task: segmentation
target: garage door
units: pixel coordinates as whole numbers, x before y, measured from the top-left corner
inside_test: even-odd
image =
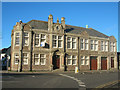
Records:
[[[101,57],[101,70],[107,70],[107,57]]]
[[[90,70],[97,70],[97,57],[93,56],[91,56],[90,59]]]

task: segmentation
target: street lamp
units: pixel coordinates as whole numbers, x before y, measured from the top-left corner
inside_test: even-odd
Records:
[[[10,57],[11,56],[7,55],[7,72],[8,70],[8,63],[10,59]]]

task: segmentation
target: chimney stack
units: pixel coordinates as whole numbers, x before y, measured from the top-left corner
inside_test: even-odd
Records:
[[[64,29],[65,29],[65,18],[63,16],[61,19],[61,23]]]
[[[20,20],[20,25],[22,22],[22,20]]]
[[[88,25],[86,25],[86,28],[88,28]]]

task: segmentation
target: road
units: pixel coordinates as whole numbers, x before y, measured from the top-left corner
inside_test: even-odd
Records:
[[[4,75],[3,78],[3,84],[2,82],[3,88],[79,88],[78,83],[73,80],[69,78],[63,77],[59,75],[55,74],[47,73],[42,73],[44,74],[40,74],[30,75],[32,74],[26,75],[18,75],[20,74],[12,75]]]
[[[4,74],[3,73],[2,82],[2,88],[79,88],[80,90],[85,88],[93,88],[100,87],[100,86],[110,82],[118,80],[118,72],[103,72],[101,73],[97,72],[95,73],[77,73],[79,74],[71,73],[46,73],[30,74],[31,73],[27,74],[11,74],[13,73],[7,74],[8,73]]]

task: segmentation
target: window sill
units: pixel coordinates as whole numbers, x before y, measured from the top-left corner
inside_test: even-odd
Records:
[[[41,46],[36,46],[35,44],[35,47],[39,47]]]
[[[64,48],[62,47],[57,47],[60,48]]]
[[[76,66],[78,64],[73,64],[73,66]]]
[[[22,45],[25,46],[30,46],[28,45]]]
[[[22,64],[25,65],[29,65],[27,64]]]
[[[17,46],[21,46],[19,45],[14,45]]]

